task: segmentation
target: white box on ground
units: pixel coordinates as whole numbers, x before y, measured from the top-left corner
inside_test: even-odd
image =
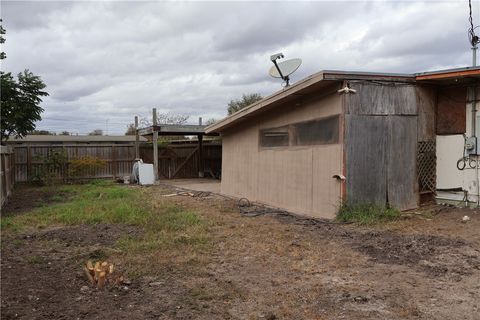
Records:
[[[153,164],[141,163],[139,163],[139,183],[142,185],[149,185],[154,184],[155,181],[154,174]]]

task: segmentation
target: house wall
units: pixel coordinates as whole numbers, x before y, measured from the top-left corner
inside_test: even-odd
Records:
[[[338,144],[289,147],[263,148],[259,147],[259,130],[281,126],[293,123],[342,114],[342,96],[336,93],[337,86],[325,96],[311,99],[300,98],[295,102],[279,107],[272,112],[240,124],[236,127],[223,133],[222,172],[221,193],[236,197],[244,197],[250,200],[286,209],[292,212],[323,218],[333,218],[337,211],[341,198],[341,183],[334,179],[333,175],[342,174],[343,162],[342,132]],[[340,127],[342,127],[342,117],[340,117]]]
[[[468,202],[477,203],[478,199],[478,191],[477,186],[479,179],[479,171],[468,166],[463,170],[458,170],[456,165],[458,160],[463,157],[464,149],[464,133],[469,137],[473,135],[472,124],[472,103],[466,101],[468,94],[466,87],[455,87],[451,88],[439,88],[438,105],[438,117],[442,117],[445,119],[437,124],[437,189],[444,189],[437,192],[437,197],[440,202],[447,201],[464,201],[464,191],[452,191],[459,188],[468,192],[467,196]],[[477,124],[476,135],[479,136],[480,130],[480,115],[477,111]],[[474,159],[478,159],[476,156],[470,156]]]

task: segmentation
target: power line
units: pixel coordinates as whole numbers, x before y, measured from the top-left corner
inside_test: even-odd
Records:
[[[98,120],[78,119],[62,119],[58,118],[42,117],[42,120],[57,121],[76,122],[80,122],[99,123],[105,123],[105,120]],[[134,122],[124,121],[126,122],[113,122],[108,119],[107,120],[109,124],[116,124],[127,125]]]

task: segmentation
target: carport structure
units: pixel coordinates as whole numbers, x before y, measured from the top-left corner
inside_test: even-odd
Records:
[[[218,136],[218,133],[205,133],[206,125],[202,125],[202,118],[199,118],[199,125],[183,124],[157,124],[157,115],[156,108],[153,109],[153,118],[152,125],[144,128],[138,128],[138,117],[135,117],[136,146],[135,150],[136,158],[140,158],[139,151],[139,137],[142,136],[152,141],[155,178],[157,181],[158,177],[159,160],[158,162],[158,136],[196,136],[198,143],[197,147],[187,157],[177,170],[180,170],[192,157],[198,151],[198,178],[204,178],[204,162],[203,141],[203,137],[207,135],[210,136]]]

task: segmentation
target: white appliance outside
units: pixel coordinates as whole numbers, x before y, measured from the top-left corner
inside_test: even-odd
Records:
[[[139,167],[138,165],[139,183],[142,185],[150,185],[154,184],[155,180],[153,164],[142,163],[138,163]]]

